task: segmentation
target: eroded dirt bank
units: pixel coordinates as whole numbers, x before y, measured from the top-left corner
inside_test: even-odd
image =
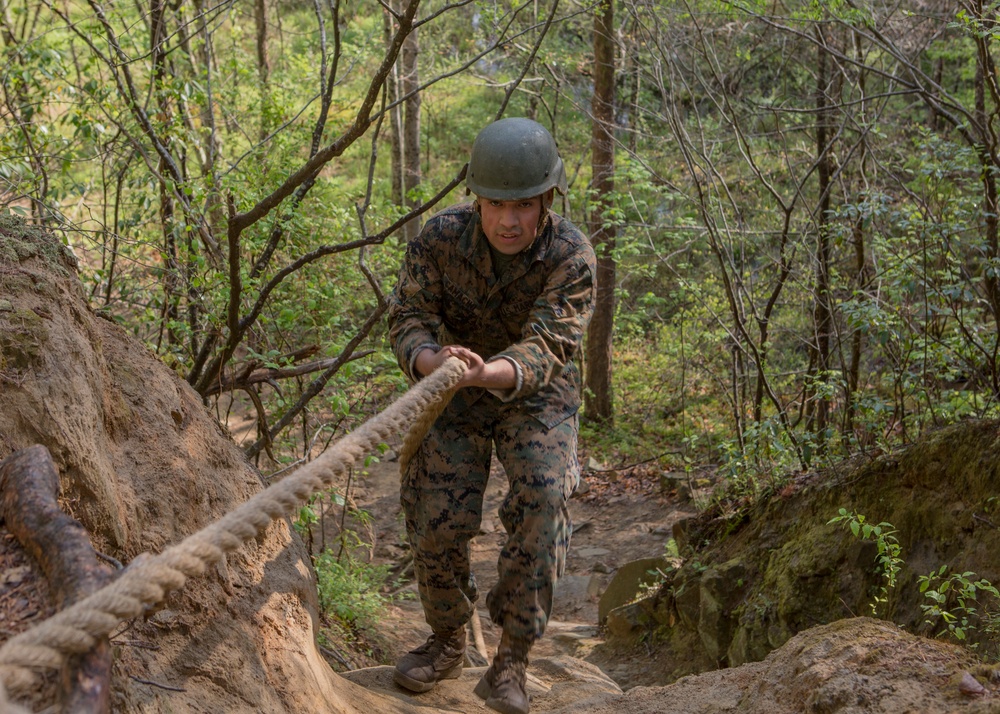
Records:
[[[947,573],[972,573],[993,583],[1000,581],[1000,533],[996,495],[1000,489],[1000,424],[992,421],[970,421],[934,431],[901,452],[862,463],[796,477],[774,497],[750,508],[722,501],[697,517],[679,522],[673,530],[686,561],[656,595],[609,617],[608,629],[622,641],[633,641],[656,633],[664,642],[658,653],[666,677],[760,660],[804,629],[859,615],[871,615],[876,597],[881,597],[887,581],[876,565],[880,553],[874,540],[855,537],[841,524],[828,523],[843,508],[865,516],[869,524],[887,522],[900,546],[901,566],[895,587],[889,588],[876,614],[913,632],[934,636],[945,628],[943,621],[930,621],[921,606],[930,602],[920,590],[919,578],[947,566]],[[973,618],[967,641],[978,644],[980,653],[995,659],[998,653],[997,636]],[[997,610],[995,599],[984,594],[982,602],[974,604],[981,612]],[[959,605],[951,594],[945,609]]]
[[[86,527],[96,550],[126,566],[142,552],[158,552],[221,516],[262,488],[260,477],[186,384],[120,327],[95,315],[87,306],[69,254],[53,237],[34,233],[8,218],[0,222],[0,458],[35,443],[50,450],[60,474],[63,506]],[[279,521],[227,559],[225,565],[190,583],[147,616],[122,626],[114,635],[113,707],[115,712],[317,712],[373,710],[368,694],[334,675],[315,647],[316,595],[314,578],[304,548],[285,521]],[[14,542],[4,537],[2,555],[3,640],[48,613],[43,590]],[[45,705],[51,689],[40,686],[35,705]]]

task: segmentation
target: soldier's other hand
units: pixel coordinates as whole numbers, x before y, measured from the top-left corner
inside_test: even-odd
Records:
[[[472,350],[456,345],[444,346],[438,351],[428,348],[423,350],[417,357],[415,364],[416,370],[423,376],[428,376],[437,369],[450,357],[456,357],[465,363],[469,370],[481,368],[483,364],[482,358]]]
[[[416,368],[423,376],[427,376],[439,367],[450,357],[455,357],[463,361],[467,367],[467,371],[458,384],[458,388],[469,387],[479,387],[504,390],[514,388],[516,381],[516,373],[512,364],[507,360],[496,360],[488,363],[477,353],[467,348],[456,345],[449,345],[436,352],[427,348],[419,354],[416,361]]]
[[[415,368],[419,375],[425,377],[429,375],[442,365],[446,359],[452,355],[446,348],[436,351],[430,348],[424,348],[417,356],[414,364]]]
[[[440,353],[446,354],[442,361],[448,357],[453,356],[459,359],[465,363],[468,369],[467,374],[471,372],[481,370],[484,363],[482,357],[470,349],[456,345],[451,345],[443,348]],[[468,386],[461,382],[459,386]]]
[[[516,374],[513,365],[506,359],[485,362],[481,356],[473,351],[463,347],[452,346],[448,348],[452,354],[467,363],[468,369],[458,384],[458,388],[467,387],[479,387],[490,389],[506,390],[515,386]]]

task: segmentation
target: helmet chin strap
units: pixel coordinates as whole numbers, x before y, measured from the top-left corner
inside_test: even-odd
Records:
[[[536,229],[536,237],[543,231],[547,223],[549,216],[549,211],[554,199],[554,195],[550,190],[540,195],[540,201],[541,207],[539,219]]]

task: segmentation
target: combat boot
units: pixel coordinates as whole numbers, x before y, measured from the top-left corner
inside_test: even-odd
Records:
[[[464,627],[454,631],[432,634],[424,644],[402,656],[397,662],[393,677],[397,684],[411,691],[419,693],[429,691],[439,680],[458,678],[463,668],[466,645],[466,632]]]
[[[474,689],[475,694],[486,701],[486,706],[503,714],[529,714],[529,700],[526,690],[526,672],[530,644],[510,638],[504,633],[493,662]]]

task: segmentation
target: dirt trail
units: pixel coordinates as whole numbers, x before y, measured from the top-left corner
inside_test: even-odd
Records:
[[[605,474],[591,474],[592,492],[573,499],[570,504],[575,530],[565,577],[557,590],[553,616],[545,637],[533,649],[528,685],[533,714],[651,714],[669,711],[675,714],[791,714],[800,712],[901,714],[905,712],[989,714],[1000,712],[998,668],[978,665],[969,651],[943,642],[910,636],[891,623],[863,618],[848,619],[801,632],[761,662],[681,678],[669,686],[671,667],[654,647],[616,648],[606,643],[597,622],[598,600],[616,568],[637,559],[662,555],[674,523],[692,513],[692,509],[658,493],[658,483],[613,484]],[[396,463],[375,464],[359,481],[354,500],[375,515],[377,540],[374,557],[381,562],[396,562],[406,552],[401,538]],[[471,691],[485,667],[467,669],[460,679],[444,682],[426,695],[410,695],[392,684],[390,666],[344,672],[343,677],[374,692],[436,712],[489,712]],[[473,544],[474,570],[483,593],[492,583],[503,532],[494,515],[506,489],[502,471],[494,472],[488,488],[482,531]],[[429,632],[415,596],[391,608],[381,630],[392,651],[400,653],[422,642]],[[480,608],[486,644],[492,654],[499,634]]]
[[[639,492],[622,494],[621,489],[608,489],[606,476],[590,474],[582,492],[594,483],[604,487],[576,496],[569,502],[574,531],[565,574],[557,586],[553,612],[546,635],[532,651],[533,659],[567,656],[587,660],[604,640],[598,626],[598,601],[618,567],[641,558],[662,556],[674,522],[693,513],[692,509],[658,493],[658,484],[634,482],[631,486],[643,489]],[[376,536],[375,561],[396,564],[406,556],[399,499],[398,464],[393,460],[372,464],[360,479],[354,498],[358,505],[374,515]],[[479,605],[484,638],[491,655],[499,639],[499,631],[490,621],[484,604],[485,594],[496,581],[496,561],[506,535],[496,515],[507,488],[505,474],[495,460],[486,494],[481,531],[472,544],[473,568],[481,594]],[[423,615],[413,582],[406,587],[411,596],[390,608],[382,632],[393,652],[403,653],[423,642],[430,632]],[[602,669],[623,688],[655,682],[647,675],[648,661],[632,662],[618,658],[617,662],[602,662]]]
[[[603,652],[605,640],[598,621],[598,601],[619,568],[635,560],[663,556],[675,522],[695,514],[693,504],[680,502],[673,492],[662,493],[658,472],[652,469],[636,469],[625,475],[612,470],[584,472],[582,483],[569,505],[574,530],[565,573],[557,585],[552,616],[545,635],[532,650],[532,660],[568,657],[593,663],[622,688],[665,684],[670,673],[659,668],[648,650]],[[392,449],[384,458],[357,472],[340,489],[356,507],[372,515],[372,523],[357,536],[374,547],[364,555],[376,563],[397,567],[409,560],[400,502],[398,462]],[[484,639],[491,657],[501,634],[489,619],[484,597],[496,580],[496,562],[506,534],[497,514],[507,488],[505,473],[495,456],[484,500],[482,526],[472,545],[473,569],[481,594],[478,604]],[[424,642],[429,634],[410,569],[403,569],[403,596],[387,609],[379,628],[378,645],[388,661]],[[228,428],[235,443],[246,446],[256,438],[252,407],[238,399],[230,413]],[[314,551],[338,541],[340,508],[326,510],[325,536],[314,530]],[[343,671],[344,665],[331,659],[331,664]],[[344,652],[346,660],[354,659],[353,654]]]

